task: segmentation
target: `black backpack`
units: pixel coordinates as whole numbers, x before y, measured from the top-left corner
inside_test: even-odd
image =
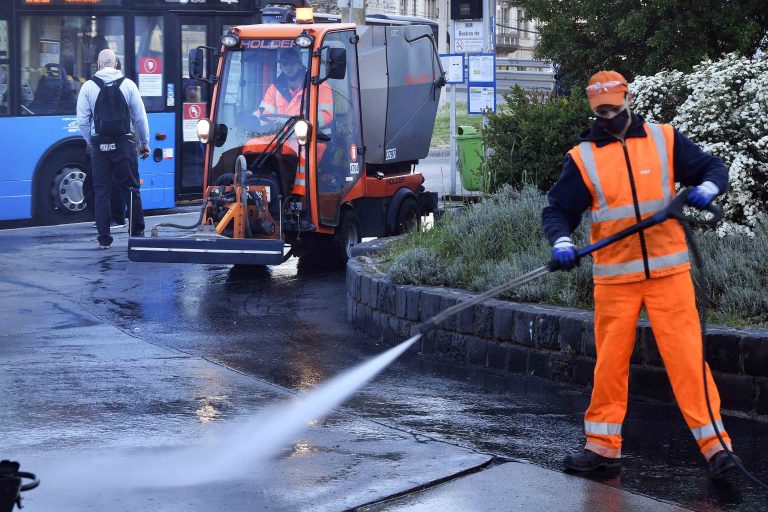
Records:
[[[106,137],[115,139],[122,137],[130,133],[130,115],[128,106],[125,97],[120,89],[120,85],[123,81],[124,77],[107,84],[96,76],[91,79],[99,86],[100,91],[96,100],[93,114],[95,134],[102,137]]]

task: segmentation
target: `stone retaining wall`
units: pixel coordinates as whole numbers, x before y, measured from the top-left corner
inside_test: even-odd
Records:
[[[563,307],[523,304],[497,300],[491,300],[459,313],[423,337],[418,351],[428,356],[461,364],[483,367],[502,372],[525,373],[553,380],[591,387],[596,354],[592,312]],[[473,295],[468,292],[440,287],[394,285],[386,275],[376,270],[370,257],[350,259],[346,269],[347,318],[356,328],[385,343],[394,344],[409,338],[414,327],[444,309]],[[721,394],[723,410],[760,419],[768,418],[768,329],[733,329],[710,325],[707,331],[708,361]],[[631,358],[630,391],[632,395],[667,401],[673,401],[672,391],[648,321],[638,323],[635,349]]]

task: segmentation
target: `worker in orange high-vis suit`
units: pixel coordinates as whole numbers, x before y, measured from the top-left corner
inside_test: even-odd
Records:
[[[260,105],[254,115],[269,122],[271,114],[294,116],[303,114],[301,110],[305,86],[309,86],[309,81],[305,79],[307,70],[302,61],[299,50],[291,48],[279,51],[278,57],[281,73],[274,82],[267,89]],[[319,87],[318,110],[318,132],[330,126],[333,119],[333,93],[327,83],[323,82]],[[302,199],[306,196],[306,159],[301,157],[291,192],[294,197]],[[317,146],[317,155],[318,161],[322,156],[326,145],[320,142]],[[298,150],[297,142],[293,138],[290,143]]]
[[[717,438],[707,410],[702,371],[702,339],[684,231],[678,221],[669,220],[594,252],[593,270],[597,359],[591,403],[585,415],[584,425],[587,441],[584,449],[565,458],[565,466],[574,472],[620,467],[622,441],[621,432],[627,406],[629,365],[634,346],[637,320],[641,309],[645,307],[678,404],[703,456],[708,460],[711,474],[717,478],[735,467]],[[560,179],[548,193],[548,205],[542,213],[544,231],[552,247],[553,258],[566,270],[576,265],[576,250],[569,235],[579,225],[583,211],[590,210],[592,243],[637,223],[666,207],[675,196],[675,183],[695,187],[688,197],[689,204],[702,209],[727,188],[728,174],[721,160],[705,152],[670,125],[649,123],[630,110],[631,98],[624,76],[614,71],[602,71],[592,76],[587,87],[588,100],[596,118],[590,129],[581,135],[580,143],[568,152]],[[721,423],[719,395],[708,367],[706,373],[710,400],[717,426],[729,448],[731,442]]]

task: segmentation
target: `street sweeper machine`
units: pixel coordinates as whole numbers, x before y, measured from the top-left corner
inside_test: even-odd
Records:
[[[414,171],[416,162],[427,156],[444,76],[431,29],[425,25],[393,26],[358,26],[338,23],[314,24],[309,10],[298,9],[295,24],[266,24],[234,27],[221,38],[221,48],[199,47],[189,51],[190,77],[215,86],[209,115],[187,130],[195,129],[206,154],[203,201],[197,222],[189,226],[159,224],[148,237],[128,239],[130,261],[270,265],[280,264],[292,255],[344,264],[349,257],[351,248],[363,238],[399,234],[418,224],[423,216],[437,210],[437,194],[423,189],[424,176]]]

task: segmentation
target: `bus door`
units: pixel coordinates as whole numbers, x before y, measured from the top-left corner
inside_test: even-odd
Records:
[[[220,38],[231,26],[252,22],[227,16],[202,17],[196,16],[180,16],[180,77],[177,109],[179,121],[177,133],[177,147],[179,151],[178,194],[180,199],[197,199],[202,196],[203,186],[203,173],[205,153],[205,145],[199,142],[196,133],[196,123],[200,119],[208,116],[213,87],[204,81],[189,79],[188,50],[200,46],[220,47]],[[212,74],[216,71],[217,62],[206,62],[205,64]]]
[[[139,169],[142,182],[142,200],[144,209],[171,208],[175,205],[175,130],[174,93],[169,60],[174,54],[172,47],[168,47],[169,35],[165,16],[161,13],[135,15],[132,20],[134,36],[133,77],[139,89],[147,114],[150,130],[149,134],[150,158],[139,162]]]

